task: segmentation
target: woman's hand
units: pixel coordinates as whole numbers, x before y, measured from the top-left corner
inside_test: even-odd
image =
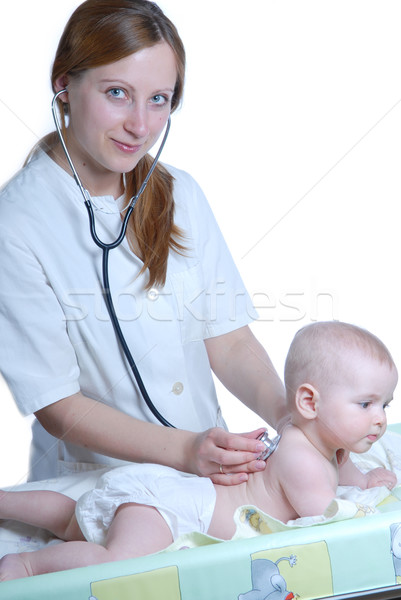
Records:
[[[192,458],[190,458],[191,466],[190,471],[199,475],[210,477],[213,483],[223,485],[235,485],[248,480],[248,473],[265,470],[265,462],[256,458],[265,450],[265,445],[257,439],[266,429],[261,428],[251,432],[239,434],[230,433],[221,428],[213,428],[196,435],[190,451]]]

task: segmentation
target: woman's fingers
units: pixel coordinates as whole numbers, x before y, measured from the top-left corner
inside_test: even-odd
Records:
[[[264,470],[266,465],[265,461],[257,460],[246,464],[247,465],[222,466],[222,471],[219,464],[217,472],[210,475],[211,480],[216,484],[229,486],[230,485],[237,485],[248,480],[249,473]]]
[[[251,432],[241,433],[231,433],[219,428],[215,428],[208,431],[207,442],[224,451],[239,452],[244,452],[256,454],[261,452],[265,449],[263,442],[257,439],[265,430],[265,427]],[[233,463],[240,462],[240,459],[236,459]]]
[[[257,460],[258,456],[264,451],[265,445],[257,439],[266,429],[262,428],[241,434],[233,434],[219,428],[213,428],[197,436],[195,452],[196,458],[197,471],[201,476],[210,476],[213,482],[223,485],[231,485],[240,483],[246,480],[248,473],[263,470],[265,466],[264,461]]]

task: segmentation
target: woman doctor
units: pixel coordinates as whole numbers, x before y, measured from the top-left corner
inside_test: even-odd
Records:
[[[110,283],[117,315],[148,392],[156,407],[175,428],[161,426],[145,404],[119,346],[104,304],[101,286],[101,253],[90,237],[86,207],[56,134],[50,134],[38,144],[23,169],[1,190],[0,203],[0,368],[22,414],[35,414],[31,460],[31,479],[129,461],[158,463],[211,478],[216,483],[235,484],[247,478],[247,473],[264,467],[263,461],[255,460],[264,446],[256,439],[262,430],[241,435],[227,433],[214,388],[211,369],[229,390],[276,429],[285,415],[282,384],[268,357],[247,326],[255,316],[248,296],[201,189],[186,172],[158,164],[131,215],[126,240],[110,254]],[[184,80],[185,52],[175,27],[154,3],[143,0],[87,0],[74,11],[60,40],[52,71],[53,92],[65,90],[58,99],[66,146],[93,205],[98,235],[107,242],[117,236],[129,200],[138,190],[152,163],[148,153],[162,134],[170,115],[181,102]]]

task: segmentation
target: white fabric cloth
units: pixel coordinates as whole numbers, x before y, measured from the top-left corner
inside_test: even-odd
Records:
[[[119,506],[128,503],[135,503],[154,507],[160,512],[170,529],[174,540],[183,535],[195,531],[206,534],[210,524],[214,509],[216,497],[215,489],[210,479],[182,473],[165,466],[150,464],[136,464],[111,470],[100,477],[95,488],[79,498],[76,507],[76,516],[81,529],[87,541],[104,545],[109,528]]]
[[[138,393],[133,377],[119,348],[101,293],[101,252],[91,239],[86,208],[74,179],[40,150],[31,162],[12,179],[0,193],[0,368],[22,413],[29,414],[81,390],[85,395],[115,407],[139,419],[156,421]],[[168,166],[174,178],[175,222],[185,233],[186,256],[170,252],[166,285],[162,288],[144,292],[147,274],[137,277],[143,263],[129,250],[127,241],[110,253],[110,283],[120,323],[150,396],[161,413],[177,427],[197,431],[223,425],[203,339],[234,330],[250,322],[256,315],[240,277],[205,198],[195,181],[188,174]],[[82,468],[89,462],[117,466],[119,462],[67,443],[54,441],[52,453],[57,450],[61,473]],[[122,221],[113,197],[94,198],[97,233],[105,241],[114,240]],[[43,448],[41,434],[34,430],[34,447]],[[50,472],[40,472],[41,479],[56,476]],[[40,460],[42,456],[34,456],[32,461]]]

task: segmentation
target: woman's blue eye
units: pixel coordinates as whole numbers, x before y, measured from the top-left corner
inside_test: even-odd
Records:
[[[159,105],[163,105],[167,103],[169,99],[166,96],[158,94],[159,95],[155,95],[152,99],[153,103]]]
[[[109,94],[114,98],[120,98],[124,97],[124,91],[119,88],[113,88],[109,90]]]

